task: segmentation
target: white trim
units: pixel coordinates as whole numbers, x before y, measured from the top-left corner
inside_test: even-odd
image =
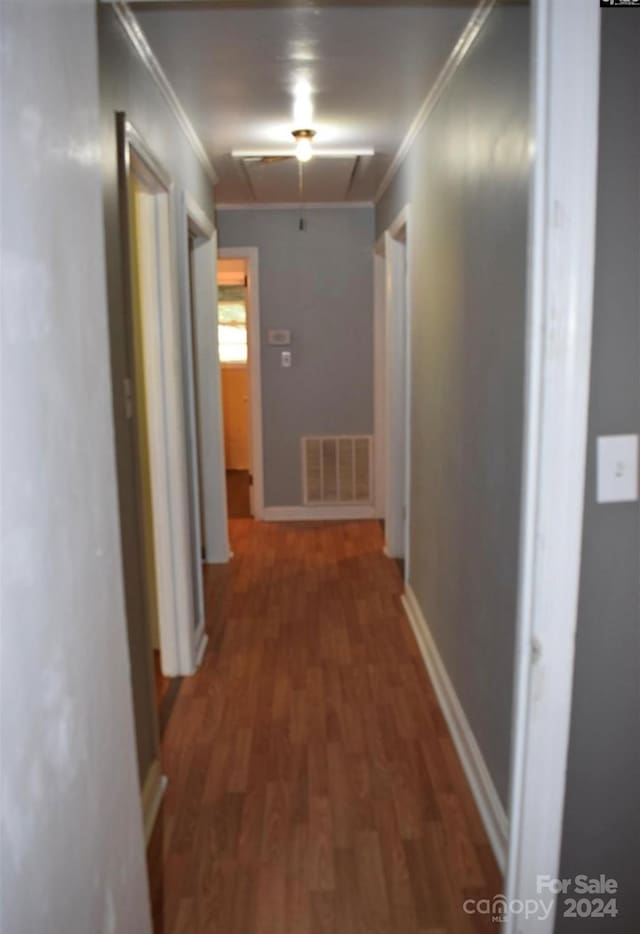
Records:
[[[216,281],[217,231],[209,216],[188,191],[182,191],[180,200],[181,222],[181,289],[188,322],[188,346],[195,346],[197,361],[188,353],[190,386],[197,387],[198,406],[193,402],[190,443],[197,447],[200,463],[192,465],[202,476],[191,475],[195,490],[202,493],[202,503],[198,502],[197,523],[196,559],[200,565],[203,549],[205,562],[211,564],[226,563],[230,556],[226,510],[226,489],[224,465],[223,430],[220,404],[221,392],[217,337],[217,285]],[[198,612],[199,620],[194,641],[193,659],[197,667],[198,634],[204,623],[204,597],[202,593]],[[191,258],[187,231],[197,238]]]
[[[376,512],[374,507],[370,505],[364,506],[284,506],[264,507],[262,518],[265,521],[315,521],[319,520],[328,521],[365,520],[376,519]]]
[[[439,74],[420,107],[381,181],[374,199],[376,203],[381,199],[409,152],[412,146],[438,101],[448,82],[463,62],[485,23],[497,0],[480,0]]]
[[[219,248],[218,253],[219,258],[243,258],[247,260],[248,276],[247,298],[248,304],[248,362],[250,387],[251,471],[253,482],[253,512],[256,519],[263,519],[264,503],[264,472],[263,449],[262,407],[261,356],[260,300],[259,281],[259,254],[258,247],[237,247]]]
[[[202,413],[197,400],[199,388],[196,384],[197,369],[193,351],[197,349],[198,330],[195,322],[197,305],[200,299],[192,279],[190,267],[189,232],[204,239],[210,239],[216,231],[205,213],[190,194],[183,191],[180,198],[180,207],[182,219],[177,239],[179,254],[179,278],[182,320],[185,413],[187,430],[190,504],[190,529],[194,564],[191,571],[196,593],[194,612],[196,627],[195,635],[192,641],[192,661],[195,669],[196,663],[198,632],[204,625],[205,610],[202,565],[202,537],[201,518],[206,504],[200,502],[200,477],[203,476],[202,498],[206,498],[200,441],[203,436]]]
[[[175,367],[176,350],[183,338],[177,327],[179,317],[175,284],[172,274],[172,223],[170,203],[173,190],[171,178],[123,113],[117,115],[119,145],[127,190],[121,193],[127,214],[126,223],[129,231],[133,214],[127,182],[134,175],[148,193],[135,195],[141,220],[143,213],[147,222],[138,224],[138,244],[130,243],[130,233],[126,237],[128,273],[133,277],[134,263],[144,261],[139,271],[140,283],[145,283],[149,299],[157,309],[155,317],[142,314],[145,367],[141,375],[148,398],[154,397],[147,414],[155,419],[150,434],[150,476],[160,646],[163,672],[168,675],[188,675],[193,671],[194,627],[200,609],[192,605],[191,588],[186,586],[187,570],[191,571],[188,489],[187,437],[184,413],[179,404],[183,388],[180,382],[181,370]],[[131,320],[136,315],[131,297]],[[132,281],[132,296],[137,290]]]
[[[276,210],[290,210],[294,211],[307,210],[356,209],[374,208],[374,201],[342,201],[340,202],[270,202],[222,203],[216,204],[216,211],[253,211]]]
[[[386,232],[391,237],[395,239],[400,235],[405,228],[408,228],[410,217],[410,208],[409,204],[406,204],[387,228]]]
[[[414,633],[433,687],[437,697],[493,850],[499,868],[504,871],[507,859],[508,819],[483,756],[437,647],[429,627],[411,587],[407,584],[401,600],[411,627]]]
[[[209,638],[208,634],[204,631],[204,620],[196,634],[196,644],[195,667],[196,671],[200,667],[208,644]]]
[[[375,246],[376,255],[383,257],[384,267],[383,295],[377,298],[384,304],[384,395],[383,400],[385,433],[381,440],[383,451],[380,455],[384,462],[385,544],[387,553],[396,558],[403,558],[405,580],[409,580],[410,544],[410,461],[411,439],[410,409],[411,359],[411,288],[412,266],[410,206],[407,204],[394,219]],[[404,230],[404,242],[398,239]]]
[[[143,788],[141,796],[141,805],[145,842],[149,843],[168,783],[167,777],[162,774],[160,763],[156,757],[150,767]]]
[[[582,0],[535,0],[532,9],[532,127],[536,150],[530,189],[525,429],[519,586],[510,806],[511,826],[506,898],[538,898],[536,875],[557,876],[559,871],[571,705],[581,548],[589,386],[596,218],[600,12],[596,3]],[[507,916],[507,934],[552,934],[555,920],[553,910],[546,921]]]
[[[214,236],[215,230],[215,225],[204,209],[202,209],[196,199],[187,191],[182,191],[183,207],[183,211],[187,217],[190,230],[197,236],[206,239],[210,239]]]
[[[212,183],[216,184],[219,179],[203,145],[167,76],[150,46],[134,14],[125,0],[115,0],[112,7],[128,38],[148,72],[156,84]]]
[[[386,310],[384,290],[385,286],[385,259],[374,249],[373,258],[374,292],[374,462],[374,500],[377,517],[383,519],[386,511],[386,480],[385,461],[386,427],[386,386],[385,359],[386,333],[385,314]]]
[[[230,556],[228,530],[221,373],[219,361],[217,326],[218,313],[216,268],[218,255],[216,230],[209,238],[196,241],[192,255],[194,318],[196,330],[197,370],[202,473],[204,542],[205,562],[209,564],[227,563]]]

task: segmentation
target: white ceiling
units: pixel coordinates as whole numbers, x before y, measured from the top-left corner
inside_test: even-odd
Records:
[[[217,9],[206,5],[151,6],[132,3],[136,17],[199,135],[218,174],[217,199],[219,203],[290,202],[299,200],[298,163],[292,162],[244,166],[230,156],[231,149],[291,148],[293,88],[301,78],[309,82],[313,91],[315,148],[374,147],[376,156],[363,158],[354,166],[353,160],[313,160],[304,167],[303,201],[370,201],[413,119],[470,16],[471,6],[363,6],[250,7],[225,4]]]

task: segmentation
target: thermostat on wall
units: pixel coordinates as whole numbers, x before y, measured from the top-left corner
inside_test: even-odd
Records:
[[[278,346],[288,346],[291,342],[291,333],[289,329],[270,329],[268,332],[268,344]]]

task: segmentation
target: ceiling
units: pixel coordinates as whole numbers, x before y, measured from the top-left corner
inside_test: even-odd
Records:
[[[456,3],[443,6],[314,4],[303,7],[273,4],[250,7],[245,4],[131,4],[136,16],[152,48],[203,143],[219,177],[217,196],[218,203],[371,201],[424,98],[432,86],[470,16],[471,7]],[[353,159],[314,159],[304,165],[301,195],[298,164],[295,160],[269,164],[247,163],[231,157],[231,150],[292,149],[293,88],[302,79],[312,87],[316,153],[325,148],[374,148],[376,155]]]

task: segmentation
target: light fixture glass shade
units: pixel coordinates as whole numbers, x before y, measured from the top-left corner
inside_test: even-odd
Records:
[[[311,160],[313,153],[311,139],[307,137],[300,137],[296,143],[296,158],[301,162],[307,162]]]

